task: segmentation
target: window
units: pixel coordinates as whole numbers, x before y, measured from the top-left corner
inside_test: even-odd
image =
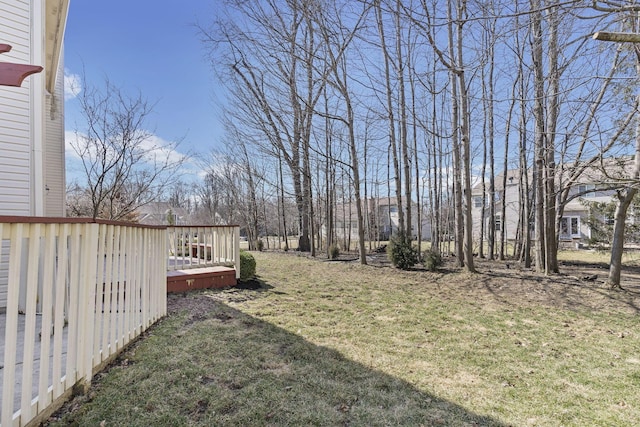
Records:
[[[501,215],[496,215],[494,218],[494,229],[497,231],[501,231],[501,227],[502,223],[501,219]]]
[[[398,209],[396,205],[391,205],[393,206],[389,206],[389,212],[392,213],[397,213],[398,211]]]
[[[576,216],[572,217],[562,217],[560,224],[560,238],[567,238],[580,237],[580,230],[579,226],[580,222],[580,218]]]
[[[474,208],[481,208],[483,205],[483,197],[481,196],[474,196],[473,199],[473,204]]]
[[[578,193],[583,197],[588,198],[596,196],[594,191],[596,188],[594,184],[580,184],[578,187]]]
[[[640,207],[636,205],[632,205],[631,221],[629,221],[633,224],[640,224]]]

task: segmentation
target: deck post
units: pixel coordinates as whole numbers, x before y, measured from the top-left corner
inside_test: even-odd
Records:
[[[234,230],[234,240],[233,244],[234,250],[235,265],[236,273],[236,279],[239,280],[240,278],[240,243],[239,245],[240,239],[240,227],[235,225]]]

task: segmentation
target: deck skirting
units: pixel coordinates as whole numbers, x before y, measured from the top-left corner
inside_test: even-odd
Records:
[[[182,270],[175,270],[167,272],[167,293],[182,292],[198,289],[217,288],[223,288],[237,285],[236,272],[234,268],[216,266],[216,267],[197,268]]]

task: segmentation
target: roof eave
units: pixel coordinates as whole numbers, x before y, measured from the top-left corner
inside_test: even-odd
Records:
[[[46,88],[49,93],[53,93],[55,86],[62,48],[69,4],[69,0],[46,0],[46,20],[45,24],[46,40],[46,64],[45,68]]]

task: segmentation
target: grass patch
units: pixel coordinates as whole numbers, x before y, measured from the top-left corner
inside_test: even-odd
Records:
[[[566,250],[558,252],[558,259],[561,261],[579,261],[585,263],[600,263],[608,265],[610,262],[611,255],[609,250],[600,250],[592,249],[590,250]],[[622,261],[625,266],[640,266],[640,250],[626,250],[623,254]]]
[[[638,353],[639,296],[636,289],[618,293],[564,276],[546,278],[525,272],[494,271],[474,276],[445,269],[440,272],[415,271],[405,272],[390,268],[311,260],[291,254],[254,253],[265,288],[259,291],[232,289],[171,296],[172,313],[120,359],[108,372],[99,375],[82,405],[50,425],[129,425],[133,426],[216,425],[451,425],[584,426],[635,425],[640,417],[640,357]]]

